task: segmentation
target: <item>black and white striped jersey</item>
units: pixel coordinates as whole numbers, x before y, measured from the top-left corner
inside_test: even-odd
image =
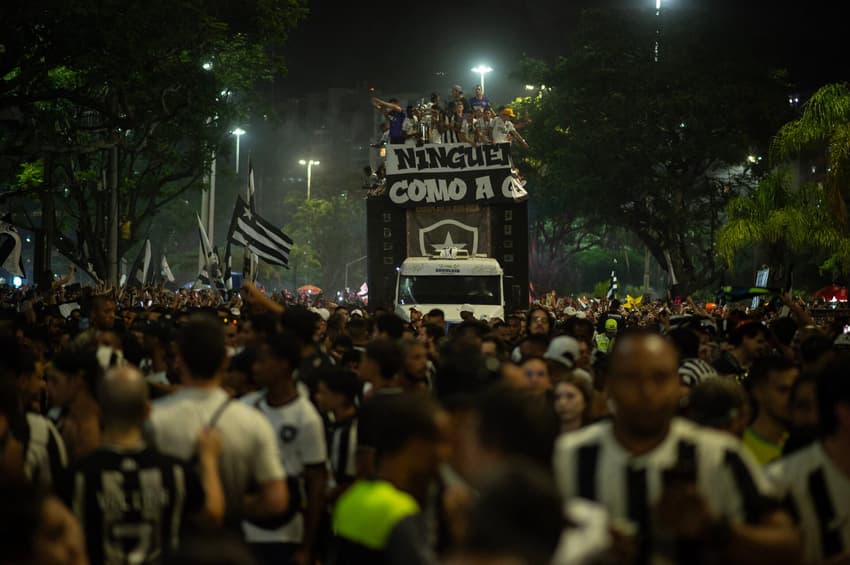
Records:
[[[328,452],[333,486],[347,483],[354,480],[356,476],[356,467],[355,463],[357,444],[357,419],[353,418],[344,422],[330,424],[328,428]]]
[[[635,456],[622,447],[613,434],[613,421],[603,421],[577,432],[563,435],[557,442],[554,460],[555,474],[561,491],[567,500],[578,497],[595,501],[606,507],[613,521],[627,524],[636,532],[638,544],[637,563],[695,562],[695,555],[681,552],[694,552],[695,547],[676,541],[655,522],[652,510],[662,495],[666,474],[672,469],[690,469],[688,480],[694,481],[712,513],[733,523],[754,523],[774,502],[772,486],[757,464],[733,436],[698,426],[688,421],[676,418],[671,424],[667,438],[651,452]]]
[[[801,529],[805,563],[818,563],[850,551],[850,478],[835,466],[820,441],[769,465],[767,469],[768,476],[776,485],[788,504]]]
[[[80,521],[85,533],[87,550],[92,563],[115,564],[145,564],[161,562],[165,555],[177,548],[185,514],[201,511],[204,503],[204,495],[197,478],[179,461],[148,448],[136,450],[102,447],[92,454],[82,459],[68,473],[60,489],[63,498]]]

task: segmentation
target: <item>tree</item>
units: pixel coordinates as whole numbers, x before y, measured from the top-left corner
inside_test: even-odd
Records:
[[[141,3],[84,0],[79,2],[5,3],[0,18],[5,54],[0,63],[0,182],[7,195],[37,192],[42,202],[42,224],[32,226],[64,255],[103,279],[117,259],[108,246],[115,205],[125,236],[119,243],[118,257],[149,230],[149,224],[163,206],[186,192],[203,188],[210,162],[235,121],[263,102],[255,95],[257,84],[285,72],[281,49],[288,30],[304,13],[304,0],[255,0],[238,4],[157,0]],[[43,184],[29,188],[15,182],[21,170],[36,163],[43,169]]]
[[[726,206],[727,221],[720,229],[717,240],[717,249],[732,269],[736,253],[743,249],[751,247],[765,247],[767,252],[767,262],[777,280],[783,280],[786,269],[790,268],[795,254],[807,253],[828,256],[841,247],[843,236],[835,227],[827,207],[823,186],[818,183],[805,183],[797,188],[793,188],[790,172],[786,167],[771,172],[752,193],[732,198]]]
[[[313,198],[309,200],[301,200],[301,195],[290,197],[287,203],[287,207],[295,210],[291,222],[285,225],[284,231],[291,235],[296,244],[291,261],[291,269],[298,269],[298,284],[305,283],[316,284],[328,293],[343,289],[345,264],[365,254],[365,200],[349,197],[337,196],[325,199]],[[307,275],[315,278],[307,279]]]
[[[530,160],[547,179],[540,191],[556,191],[563,206],[591,225],[620,227],[635,234],[664,268],[679,281],[676,291],[684,295],[716,279],[719,266],[713,246],[725,200],[753,183],[746,157],[756,155],[788,113],[785,85],[763,65],[748,58],[748,52],[734,38],[747,36],[729,29],[729,22],[716,22],[710,14],[679,10],[666,12],[658,61],[652,58],[659,20],[653,13],[586,12],[564,56],[551,65],[539,60],[525,60],[520,73],[525,83],[546,85],[539,96],[526,103],[530,118],[525,134],[531,146]]]

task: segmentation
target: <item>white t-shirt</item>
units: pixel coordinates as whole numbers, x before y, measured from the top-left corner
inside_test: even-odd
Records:
[[[283,480],[285,475],[274,431],[268,421],[256,410],[237,401],[231,401],[220,415],[215,425],[221,436],[222,450],[220,461],[220,472],[229,516],[236,516],[241,512],[242,500],[252,481],[260,484],[273,480]],[[150,424],[156,447],[163,453],[188,462],[195,454],[197,439],[202,429],[207,426],[215,413],[229,397],[221,388],[186,387],[154,402],[150,420]]]
[[[496,117],[491,121],[492,125],[492,137],[493,143],[504,143],[512,141],[508,137],[509,134],[516,132],[516,129],[513,123],[508,120],[504,120],[500,117]]]
[[[318,412],[306,395],[301,394],[293,401],[283,406],[272,407],[266,402],[264,390],[243,396],[240,400],[246,405],[256,408],[268,421],[274,430],[277,440],[282,463],[288,476],[301,478],[305,466],[317,464],[325,465],[327,461],[327,450],[323,422]],[[284,526],[271,530],[263,529],[248,523],[243,523],[243,528],[247,541],[265,543],[269,542],[288,543],[299,543],[303,541],[304,529],[303,514],[298,514]]]
[[[802,537],[804,563],[821,563],[850,550],[850,478],[836,467],[819,441],[767,466],[767,473],[782,494],[790,499],[800,526]]]
[[[411,136],[417,133],[418,129],[418,124],[415,118],[407,117],[404,121],[402,125],[402,130],[405,135],[406,136],[410,135]],[[412,146],[417,146],[417,139],[414,137],[406,137],[404,143],[405,145]]]

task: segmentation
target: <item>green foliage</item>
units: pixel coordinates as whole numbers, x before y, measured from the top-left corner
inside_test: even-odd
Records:
[[[848,231],[847,201],[850,196],[850,86],[846,83],[827,85],[821,88],[805,103],[800,117],[784,125],[775,136],[771,145],[771,156],[774,161],[781,162],[799,157],[807,152],[813,151],[826,156],[826,172],[824,183],[829,211],[844,231]]]
[[[710,13],[681,10],[665,15],[662,49],[657,63],[652,54],[658,21],[654,13],[587,12],[563,56],[553,63],[526,59],[519,74],[524,82],[548,87],[521,108],[531,116],[525,135],[532,147],[526,165],[539,163],[540,184],[534,186],[534,198],[545,201],[539,208],[545,215],[567,210],[590,226],[615,226],[634,233],[666,270],[668,253],[685,294],[712,281],[719,274],[713,243],[726,199],[748,186],[753,180],[745,166],[746,156],[763,148],[788,111],[784,87],[764,65],[746,56],[751,51],[739,43],[748,35],[729,30],[729,22],[717,22]]]
[[[268,103],[259,97],[259,83],[272,80],[286,70],[281,48],[289,30],[305,13],[306,0],[254,0],[236,3],[202,2],[195,0],[153,0],[129,3],[122,0],[97,0],[30,2],[11,0],[0,9],[0,32],[5,50],[0,62],[0,113],[13,117],[0,123],[0,186],[11,185],[21,163],[45,161],[44,179],[53,187],[62,186],[69,197],[63,206],[55,206],[55,216],[43,218],[57,228],[70,222],[70,233],[56,241],[60,251],[82,266],[90,262],[101,278],[106,278],[108,223],[103,221],[112,181],[110,158],[116,156],[119,215],[134,227],[129,240],[121,243],[120,255],[144,236],[157,212],[182,194],[205,187],[205,173],[233,125]]]
[[[17,186],[22,189],[29,189],[39,187],[44,181],[44,164],[42,160],[38,160],[33,162],[24,162],[20,164],[20,171],[17,176]]]
[[[365,255],[365,202],[361,199],[354,199],[338,196],[305,200],[300,195],[289,198],[286,203],[286,207],[293,210],[292,219],[283,229],[296,242],[290,260],[292,270],[297,268],[298,284],[308,283],[318,285],[329,294],[344,288],[345,264]],[[350,272],[350,284],[362,282],[362,278],[356,278],[355,273],[359,274],[362,270]]]

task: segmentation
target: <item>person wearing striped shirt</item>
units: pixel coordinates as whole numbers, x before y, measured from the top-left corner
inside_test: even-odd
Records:
[[[87,550],[92,563],[123,565],[128,563],[147,564],[160,563],[177,549],[189,519],[211,520],[213,524],[220,524],[225,512],[224,494],[218,469],[220,441],[213,432],[203,434],[199,442],[198,469],[193,469],[175,458],[164,455],[146,445],[143,439],[143,425],[150,412],[148,386],[141,373],[129,364],[111,370],[99,384],[97,395],[101,407],[103,427],[102,443],[94,452],[78,461],[63,480],[58,490],[82,525],[85,532]]]
[[[776,483],[801,528],[805,563],[850,563],[850,381],[847,377],[850,366],[850,356],[844,354],[817,376],[817,383],[821,433],[818,441],[768,466],[768,474]]]
[[[770,483],[755,462],[734,437],[676,418],[680,395],[677,354],[671,343],[655,333],[635,331],[619,335],[611,356],[607,387],[613,406],[613,418],[559,438],[554,458],[555,477],[566,500],[580,497],[603,504],[619,527],[622,546],[631,548],[634,563],[699,563],[710,557],[744,563],[796,563],[799,558],[799,535],[790,518],[771,498]]]

